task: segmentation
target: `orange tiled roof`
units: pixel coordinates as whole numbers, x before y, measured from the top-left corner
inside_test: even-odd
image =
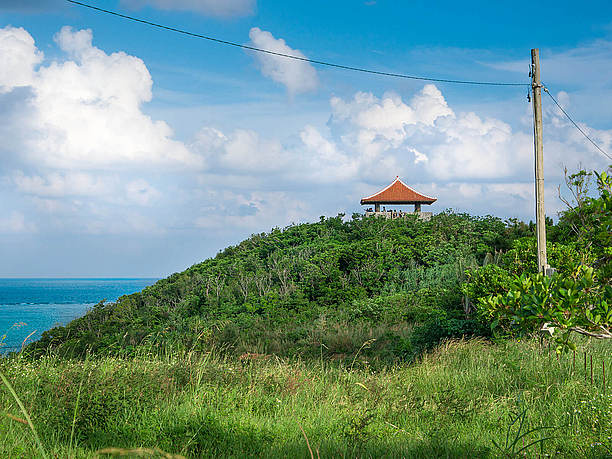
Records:
[[[387,187],[373,195],[361,199],[361,204],[373,204],[377,203],[382,204],[414,204],[418,203],[425,204],[431,204],[437,200],[437,198],[430,197],[419,193],[405,184],[397,176],[396,179]]]

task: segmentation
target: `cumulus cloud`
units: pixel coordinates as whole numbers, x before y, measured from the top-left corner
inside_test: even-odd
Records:
[[[253,130],[235,129],[227,134],[213,127],[204,127],[199,131],[190,147],[196,153],[205,160],[207,178],[224,176],[224,185],[231,188],[242,187],[269,187],[272,182],[286,187],[306,186],[311,183],[326,183],[353,178],[357,175],[357,163],[332,141],[323,136],[315,126],[307,125],[299,133],[299,143],[285,144],[277,139],[265,138]]]
[[[425,162],[429,160],[428,156],[422,153],[415,148],[410,147],[409,146],[408,151],[413,152],[415,156],[414,160],[414,164],[417,164],[421,162]]]
[[[0,157],[4,177],[0,179],[1,192],[22,205],[6,210],[0,220],[0,232],[31,232],[39,228],[98,234],[162,234],[166,231],[189,231],[226,236],[228,231],[239,236],[335,213],[357,211],[359,198],[373,193],[399,175],[415,189],[438,198],[433,210],[451,207],[462,211],[524,217],[533,214],[533,144],[529,123],[514,128],[504,120],[487,116],[486,110],[464,111],[449,103],[438,87],[429,84],[414,93],[375,93],[363,91],[332,98],[323,114],[314,115],[282,135],[269,134],[247,127],[202,126],[188,143],[175,139],[169,124],[143,113],[143,105],[152,99],[152,78],[143,60],[120,51],[108,53],[94,46],[92,31],[62,28],[54,38],[62,56],[48,62],[26,30],[8,27],[0,30],[0,61],[8,65],[0,67]],[[574,168],[579,157],[595,169],[606,164],[556,108],[550,106],[544,111],[548,212],[555,212],[554,173],[561,174],[563,164]],[[290,95],[316,88],[316,73],[308,64],[276,59],[261,61],[263,74],[286,86]],[[259,46],[294,54],[299,53],[267,32],[252,28],[251,40]],[[585,130],[610,150],[612,131],[584,125]],[[557,94],[564,106],[571,107],[573,94]],[[297,72],[295,66],[307,65]]]
[[[165,197],[162,191],[152,183],[159,171],[177,174],[201,170],[205,165],[202,158],[193,152],[182,142],[174,139],[170,126],[163,121],[154,120],[142,111],[142,105],[152,99],[152,78],[143,60],[122,52],[106,53],[93,45],[92,30],[74,30],[65,26],[55,36],[55,41],[63,56],[50,62],[45,61],[43,53],[38,50],[31,35],[23,28],[5,27],[0,31],[0,135],[4,140],[0,145],[3,175],[0,179],[4,196],[12,192],[21,203],[20,211],[2,219],[0,231],[27,232],[38,226],[80,232],[158,231],[159,227],[151,216],[141,215],[134,211],[135,206],[144,208],[158,205]]]
[[[264,139],[256,132],[249,130],[238,129],[227,135],[217,129],[209,127],[204,127],[197,134],[192,147],[206,162],[208,168],[218,172],[229,171],[236,173],[262,173],[279,172],[288,166],[287,153],[280,142],[275,139]]]
[[[147,6],[164,10],[187,11],[193,11],[204,15],[220,17],[228,17],[243,16],[252,14],[256,5],[256,0],[121,0],[121,4],[129,8],[138,9]]]
[[[428,85],[406,102],[397,94],[388,93],[379,98],[372,94],[360,92],[347,100],[336,97],[331,99],[332,115],[328,124],[336,150],[350,153],[353,162],[357,163],[358,175],[367,180],[383,180],[379,172],[394,167],[400,175],[426,177],[435,180],[516,180],[531,176],[533,165],[533,139],[529,123],[526,130],[515,130],[505,121],[471,112],[455,112],[448,105],[440,91],[433,85]],[[546,169],[557,179],[562,174],[563,166],[576,167],[581,160],[595,168],[605,167],[605,160],[568,121],[556,107],[550,107],[544,112],[546,125],[545,150]],[[611,149],[612,132],[583,125],[583,129],[605,148]],[[562,92],[559,97],[564,104],[570,104],[571,95]]]
[[[510,176],[523,166],[529,155],[530,141],[528,136],[513,132],[508,124],[496,119],[484,119],[473,113],[455,113],[448,105],[439,89],[433,85],[427,85],[406,103],[398,94],[388,93],[379,98],[370,93],[356,93],[352,100],[345,100],[335,97],[331,99],[332,116],[330,120],[330,128],[342,148],[355,152],[357,161],[361,163],[361,168],[372,167],[379,171],[382,167],[397,167],[398,172],[405,174],[415,173],[419,175],[424,172],[437,179],[464,178],[494,178]],[[410,167],[411,163],[419,168]]]
[[[24,29],[8,26],[0,30],[0,55],[2,63],[0,67],[0,92],[7,92],[16,87],[29,85],[33,82],[35,66],[43,60],[43,53],[36,48],[34,40],[30,34]]]
[[[107,54],[92,45],[92,32],[88,30],[73,31],[70,27],[64,27],[56,36],[56,42],[70,59],[36,67],[43,55],[35,48],[32,38],[24,29],[0,28],[0,43],[6,43],[0,49],[0,60],[11,64],[2,78],[4,92],[13,91],[17,86],[28,85],[32,91],[16,110],[30,110],[16,135],[24,138],[23,154],[38,164],[68,169],[77,168],[95,168],[108,166],[139,167],[148,164],[162,164],[191,167],[198,166],[200,159],[188,151],[183,144],[172,139],[172,130],[165,122],[153,120],[142,112],[141,105],[151,99],[152,78],[142,60],[121,52]]]
[[[324,130],[307,124],[299,133],[299,142],[282,143],[274,139],[265,139],[253,131],[237,130],[227,134],[213,128],[204,128],[199,133],[193,149],[207,162],[207,182],[220,173],[226,174],[223,185],[235,189],[261,189],[272,185],[301,189],[311,184],[324,189],[334,187],[352,197],[369,194],[399,175],[425,193],[442,193],[439,205],[467,210],[478,208],[482,196],[487,196],[486,205],[479,209],[489,214],[492,201],[495,208],[510,213],[518,209],[528,215],[532,207],[533,141],[531,133],[513,129],[504,121],[470,112],[455,112],[435,85],[427,85],[421,90],[405,99],[394,93],[386,93],[379,97],[371,93],[359,92],[347,99],[336,97],[330,99],[331,116]],[[564,165],[575,168],[577,156],[584,155],[585,144],[552,109],[546,116],[548,128],[546,146],[548,179],[558,179]],[[596,135],[603,139],[612,132],[602,131]]]
[[[308,177],[315,182],[325,182],[332,183],[336,181],[344,181],[355,177],[358,172],[358,163],[345,153],[333,142],[327,139],[314,126],[308,125],[300,132],[300,138],[305,148],[304,153],[297,159],[296,163],[300,165],[299,169],[302,176]]]
[[[312,65],[307,62],[291,59],[275,55],[256,52],[255,56],[260,66],[262,74],[285,86],[290,95],[316,90],[318,84],[318,79],[316,71]],[[300,50],[290,48],[282,38],[277,39],[269,32],[255,27],[250,30],[249,35],[253,46],[274,52],[305,58],[306,57]]]

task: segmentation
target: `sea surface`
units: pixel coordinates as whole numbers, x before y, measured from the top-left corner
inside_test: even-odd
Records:
[[[137,292],[159,280],[150,278],[103,278],[99,279],[0,279],[0,353],[19,350],[25,339],[29,342],[41,338],[42,332],[58,325],[64,325],[76,318],[84,315],[86,311],[101,300],[114,301],[120,296]]]

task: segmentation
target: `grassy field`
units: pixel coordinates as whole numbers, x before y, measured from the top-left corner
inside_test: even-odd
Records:
[[[222,457],[512,457],[512,453],[543,437],[551,437],[524,450],[529,457],[612,457],[612,383],[603,392],[602,361],[612,368],[612,342],[584,342],[578,347],[575,366],[572,353],[558,357],[534,341],[493,344],[478,340],[466,341],[447,341],[415,363],[378,368],[359,354],[340,362],[331,360],[287,361],[254,353],[232,360],[215,355],[169,355],[164,358],[143,355],[128,359],[106,358],[72,362],[49,357],[34,362],[17,357],[0,360],[0,369],[22,402],[40,438],[41,450],[22,410],[6,385],[0,386],[0,457],[92,457],[100,450],[99,456]],[[584,375],[583,351],[593,358],[594,380],[591,385],[589,369]],[[519,430],[519,420],[510,427],[512,413],[524,413],[524,422]],[[518,435],[535,428],[541,428],[515,441]]]

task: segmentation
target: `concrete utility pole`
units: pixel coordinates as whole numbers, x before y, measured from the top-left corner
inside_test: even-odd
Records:
[[[539,55],[539,49],[531,49],[531,55],[532,69],[531,67],[533,102],[534,123],[535,165],[535,185],[536,207],[536,223],[537,239],[538,271],[547,275],[547,270],[548,266],[547,262],[544,194],[543,157],[542,110],[540,72]]]

